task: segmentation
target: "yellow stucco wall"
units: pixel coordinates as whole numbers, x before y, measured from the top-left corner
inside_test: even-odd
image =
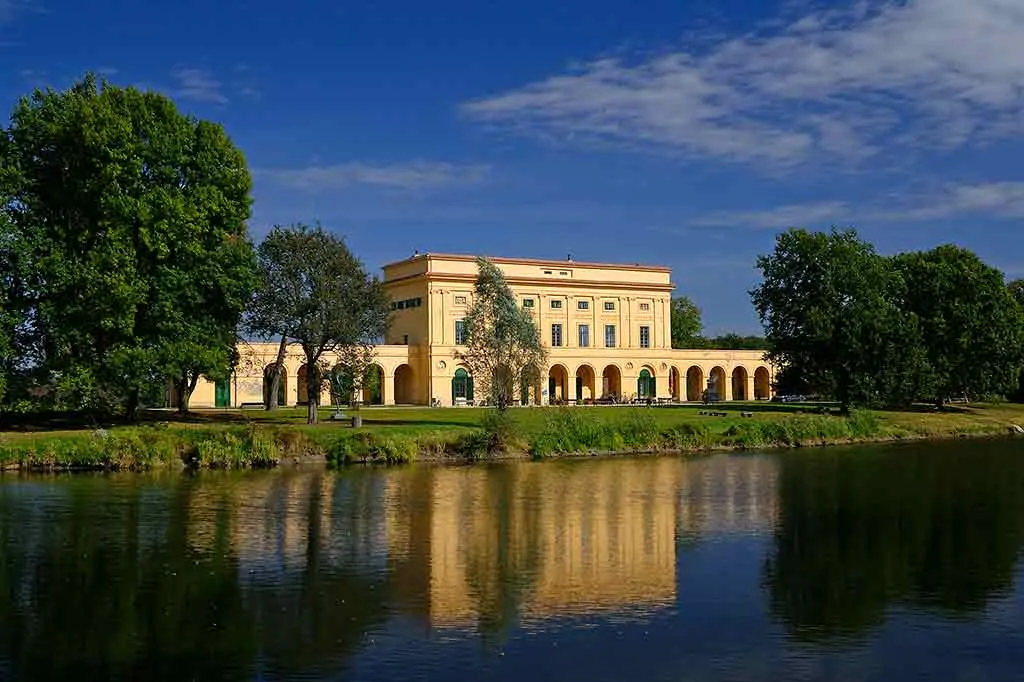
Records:
[[[533,393],[537,402],[582,401],[613,394],[623,401],[641,396],[640,376],[645,371],[653,378],[654,398],[699,401],[707,388],[720,400],[769,398],[775,370],[762,360],[763,351],[671,350],[671,271],[664,267],[495,258],[521,305],[529,306],[549,353],[549,373]],[[380,367],[383,404],[429,404],[433,399],[445,405],[453,404],[453,378],[460,367],[455,329],[470,307],[477,268],[473,256],[425,254],[384,266],[384,280],[393,301],[391,325],[385,344],[376,348],[376,363]],[[276,357],[277,343],[248,343],[240,347],[242,361],[230,383],[230,396],[221,388],[221,405],[234,407],[263,401],[263,371]],[[303,383],[303,357],[297,347],[291,347],[285,361],[284,402],[289,405],[305,402],[305,392],[299,393]],[[190,401],[193,407],[217,407],[217,391],[214,383],[201,379]],[[586,325],[589,344],[581,344],[581,325]],[[607,328],[614,329],[614,345],[606,344]],[[330,404],[329,390],[322,393],[321,404]]]

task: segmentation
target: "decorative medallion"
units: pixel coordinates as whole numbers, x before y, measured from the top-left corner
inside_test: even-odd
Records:
[[[442,370],[446,369],[447,365],[445,361],[444,360],[440,360],[437,364],[438,369]]]
[[[632,370],[634,366],[632,362],[627,362],[625,366],[627,370]]]

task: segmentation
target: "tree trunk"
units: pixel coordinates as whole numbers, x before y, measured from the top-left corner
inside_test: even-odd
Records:
[[[190,397],[192,392],[189,388],[188,382],[185,376],[180,376],[175,381],[175,387],[178,393],[179,401],[177,412],[179,415],[184,416],[188,414]]]
[[[127,397],[126,410],[126,416],[129,421],[136,421],[138,412],[139,400],[139,391],[137,387],[130,389]]]
[[[307,424],[318,424],[318,408],[320,392],[320,379],[317,365],[319,357],[312,354],[309,349],[303,349],[306,357],[307,379]]]
[[[282,335],[273,372],[270,390],[265,397],[265,409],[269,411],[278,408],[278,403],[277,397],[280,385],[281,376],[281,372],[287,348],[287,337]]]

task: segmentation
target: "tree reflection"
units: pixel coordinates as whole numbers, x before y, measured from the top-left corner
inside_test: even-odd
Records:
[[[772,553],[766,561],[764,576],[771,611],[798,641],[828,641],[841,636],[862,635],[883,622],[886,610],[894,605],[933,610],[947,615],[968,616],[978,615],[992,599],[1012,589],[1015,564],[1024,540],[1024,460],[1011,455],[1005,442],[970,442],[851,452],[817,452],[783,457],[779,482],[780,517]]]
[[[271,585],[254,584],[239,554],[241,516],[237,503],[253,497],[243,478],[226,482],[180,477],[159,485],[121,482],[116,488],[101,479],[62,481],[56,498],[32,521],[18,523],[32,515],[33,498],[17,485],[0,487],[0,539],[4,553],[0,577],[0,675],[16,680],[130,680],[247,679],[257,667],[292,673],[329,663],[336,667],[357,650],[367,629],[379,620],[385,589],[347,567],[333,567],[321,561],[320,495],[310,495],[305,506],[290,504],[307,530],[307,551],[298,587],[281,580]]]

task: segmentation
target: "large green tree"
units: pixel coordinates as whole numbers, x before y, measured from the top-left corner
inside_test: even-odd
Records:
[[[254,283],[254,256],[245,225],[250,213],[251,179],[243,156],[219,125],[181,114],[170,99],[157,93],[113,86],[88,75],[65,91],[38,91],[17,103],[4,136],[4,172],[9,192],[5,208],[13,228],[14,249],[23,260],[20,272],[27,274],[13,293],[23,312],[21,323],[29,343],[22,350],[40,382],[55,388],[56,406],[74,408],[121,404],[132,414],[146,391],[157,392],[169,379],[177,384],[184,408],[198,374],[222,375],[229,370],[235,330]]]
[[[681,296],[671,299],[671,338],[672,348],[679,349],[702,347],[705,343],[701,335],[703,327],[701,311],[692,300],[685,296]]]
[[[932,390],[929,396],[939,407],[949,398],[1007,394],[1015,389],[1024,356],[1024,324],[1020,307],[1007,287],[1000,271],[984,263],[971,251],[952,245],[943,245],[926,252],[899,254],[892,261],[906,284],[906,295],[900,307],[918,317],[927,358]]]
[[[465,319],[465,349],[459,352],[459,357],[469,370],[478,389],[500,412],[506,410],[519,396],[524,383],[537,376],[546,363],[546,352],[541,343],[539,331],[528,310],[519,306],[501,270],[491,260],[477,257],[478,274],[475,284],[472,304]]]
[[[289,343],[297,343],[303,349],[307,370],[308,422],[316,424],[321,390],[329,370],[321,363],[326,353],[337,352],[345,357],[355,357],[358,365],[387,332],[389,312],[389,298],[379,278],[370,275],[341,238],[327,232],[320,225],[310,226],[301,223],[289,226],[275,226],[257,248],[260,282],[249,308],[246,328],[257,337],[280,339],[274,384],[269,396],[275,396],[285,349]],[[356,354],[346,351],[353,348],[360,349]]]
[[[1007,284],[1007,288],[1014,299],[1017,302],[1022,315],[1022,319],[1024,319],[1024,279],[1016,279]],[[1012,396],[1016,401],[1024,401],[1024,367],[1021,368],[1018,379],[1018,385]]]
[[[903,285],[887,259],[876,254],[872,246],[860,240],[854,230],[815,233],[795,229],[779,234],[773,254],[759,257],[757,263],[764,280],[750,295],[767,333],[768,358],[782,367],[795,369],[799,379],[814,390],[837,398],[844,412],[853,404],[909,402],[919,391],[922,359],[916,319],[897,308]]]

